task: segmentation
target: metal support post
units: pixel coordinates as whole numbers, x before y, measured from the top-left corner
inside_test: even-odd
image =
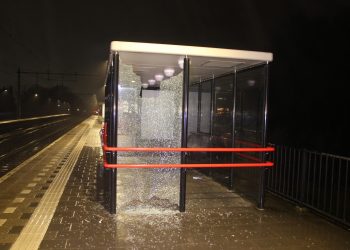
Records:
[[[182,149],[187,147],[188,125],[188,111],[189,91],[190,59],[187,57],[185,58],[184,59],[184,63],[183,86],[183,91],[182,114],[182,128],[181,141],[181,145]],[[180,173],[180,192],[179,209],[180,213],[185,211],[186,199],[186,168],[181,168]],[[183,152],[181,152],[181,164],[183,164],[187,163],[187,153]]]
[[[236,88],[237,72],[235,69],[233,83],[232,96],[233,100],[232,115],[232,133],[231,137],[232,141],[231,145],[233,149],[235,146],[235,127],[236,109]],[[234,185],[234,168],[231,168],[230,171],[230,183],[229,185],[230,189],[233,189]],[[231,157],[231,161],[233,164],[234,160],[234,155],[232,152]]]
[[[301,170],[301,179],[300,196],[300,207],[303,207],[303,203],[305,202],[306,196],[305,198],[306,190],[306,172],[308,168],[308,164],[307,166],[308,160],[308,153],[304,148],[302,151],[302,160],[301,165],[300,163],[302,169]]]
[[[209,128],[211,145],[213,146],[212,142],[213,140],[213,133],[214,115],[215,97],[215,78],[213,74],[211,81],[210,79],[210,124]],[[215,154],[211,152],[210,155],[210,163],[216,163],[216,159],[215,161],[213,158]],[[212,177],[212,171],[213,170],[209,169],[209,176]]]
[[[118,121],[118,99],[119,91],[118,93],[119,70],[119,55],[114,53],[112,60],[113,65],[112,69],[111,86],[110,91],[111,89],[110,98],[111,96],[109,111],[110,117],[108,127],[108,140],[109,138],[108,146],[117,147],[117,143]],[[117,169],[112,169],[110,173],[109,184],[110,182],[110,213],[115,214],[116,212],[116,201],[117,203],[116,197],[117,189],[116,185],[117,179]],[[116,164],[117,162],[117,152],[111,152],[111,163]]]
[[[266,62],[265,69],[265,74],[264,95],[264,109],[262,139],[262,143],[263,147],[266,147],[267,143],[267,128],[268,108],[268,93],[269,89],[268,85],[269,81],[268,74],[269,76],[269,67],[268,62]],[[265,172],[266,168],[262,168],[260,171],[259,191],[258,204],[258,209],[264,209],[265,195],[265,181],[266,177],[265,176]],[[266,154],[262,153],[261,155],[261,159],[264,163],[266,160]]]
[[[18,80],[17,83],[17,119],[20,119],[21,117],[21,72],[20,68],[18,68],[17,75]]]

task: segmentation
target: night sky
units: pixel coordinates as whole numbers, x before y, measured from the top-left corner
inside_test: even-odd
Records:
[[[349,83],[348,74],[350,64],[347,59],[350,55],[350,33],[350,1],[307,1],[303,0],[283,1],[279,0],[269,1],[248,0],[230,1],[190,1],[186,0],[168,1],[107,1],[55,0],[19,1],[9,0],[0,2],[0,87],[11,85],[15,86],[17,69],[45,72],[45,71],[87,74],[95,75],[73,79],[66,78],[64,84],[77,93],[95,93],[101,99],[105,69],[105,62],[108,57],[110,40],[118,40],[218,47],[249,50],[268,51],[274,53],[274,60],[271,65],[270,86],[270,104],[269,141],[332,153],[350,156],[349,149],[349,93],[346,87]],[[23,80],[25,84],[32,84],[37,80],[29,76]],[[57,82],[40,79],[40,84],[53,85]]]

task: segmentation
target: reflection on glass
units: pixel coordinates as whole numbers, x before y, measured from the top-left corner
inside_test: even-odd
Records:
[[[195,84],[195,85],[190,86],[189,97],[188,117],[188,131],[189,135],[197,132],[198,118],[198,92],[199,84]]]
[[[200,124],[200,132],[205,133],[210,133],[210,126],[211,106],[211,81],[206,81],[201,83],[201,95]]]
[[[227,76],[215,78],[214,81],[214,94],[213,117],[212,142],[212,147],[232,147],[232,127],[233,119],[232,115],[233,101],[233,75],[227,75]],[[215,169],[211,174],[213,178],[226,185],[228,185],[230,170],[226,168],[227,169]],[[232,154],[230,153],[217,152],[211,154],[211,162],[220,163],[228,163],[232,161]]]
[[[261,66],[237,73],[236,102],[235,133],[235,147],[262,147],[264,125],[263,121],[264,117],[264,88],[266,77],[266,70],[265,66]],[[262,169],[257,168],[243,169],[234,169],[235,182],[234,180],[234,188],[239,191],[244,192],[246,196],[257,200],[259,196],[259,184],[261,180]],[[235,161],[240,162],[260,162],[263,156],[262,153],[247,153],[239,153],[235,154]]]
[[[215,79],[215,89],[214,102],[213,125],[213,139],[214,147],[232,147],[232,126],[233,118],[232,120],[233,97],[233,76],[231,75],[226,76]]]
[[[247,142],[254,143],[258,145],[262,143],[263,129],[263,116],[264,118],[263,107],[264,107],[263,102],[264,91],[263,91],[265,79],[265,67],[260,67],[247,71],[245,71],[237,75],[237,91],[236,114],[235,124],[236,136],[236,144],[240,145]]]

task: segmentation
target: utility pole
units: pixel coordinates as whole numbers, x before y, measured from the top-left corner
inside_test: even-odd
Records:
[[[18,80],[17,85],[17,118],[20,119],[21,117],[21,73],[20,68],[19,66],[17,73]]]

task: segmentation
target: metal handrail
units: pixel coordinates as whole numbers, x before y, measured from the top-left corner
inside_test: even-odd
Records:
[[[109,147],[105,145],[103,147],[104,151],[115,152],[125,151],[136,152],[273,152],[274,148],[270,147],[262,148],[173,148],[163,147],[149,148],[121,147]]]
[[[176,164],[116,164],[108,163],[106,156],[106,153],[115,152],[232,152],[230,153],[239,152],[272,152],[275,150],[273,147],[257,148],[173,148],[161,147],[151,148],[119,147],[111,147],[107,146],[107,141],[106,124],[104,124],[101,134],[103,154],[104,163],[103,164],[105,168],[233,168],[238,167],[242,168],[255,167],[272,167],[274,166],[273,162],[269,161],[264,162],[242,163],[212,163],[208,164],[204,163]]]

